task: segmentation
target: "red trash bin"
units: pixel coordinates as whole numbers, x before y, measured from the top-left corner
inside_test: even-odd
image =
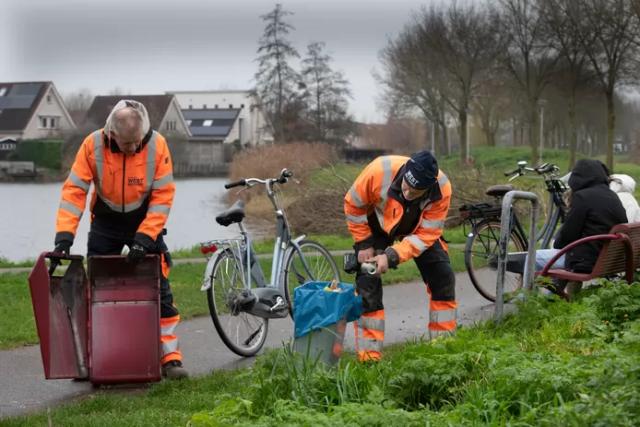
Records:
[[[42,253],[38,259],[30,275],[29,280],[45,375],[46,379],[72,378],[87,379],[95,384],[160,381],[161,377],[160,312],[159,296],[160,264],[158,255],[148,256],[136,264],[129,264],[122,256],[98,256],[89,258],[89,276],[85,271],[81,256],[66,256],[50,253]],[[47,258],[54,260],[69,260],[68,267],[62,276],[50,274],[46,262]]]

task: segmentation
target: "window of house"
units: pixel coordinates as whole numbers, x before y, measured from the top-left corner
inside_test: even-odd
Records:
[[[189,104],[188,109],[192,109],[193,107],[193,105],[191,104]]]
[[[58,117],[46,116],[39,116],[39,127],[42,129],[57,129],[59,124],[59,122]]]
[[[0,87],[0,96],[4,96],[6,94],[7,90],[7,88],[5,87]]]
[[[52,102],[52,98],[50,94],[49,93],[46,97],[46,100],[48,104],[51,104]]]
[[[233,109],[233,104],[229,104],[229,109]]]
[[[214,108],[217,109],[218,109],[218,104],[215,104]]]
[[[176,121],[167,121],[165,125],[166,129],[169,130],[176,130]]]
[[[213,120],[204,120],[203,125],[203,126],[208,127],[212,126],[213,122]]]
[[[244,104],[241,104],[240,108],[243,109],[244,108]]]
[[[207,109],[207,105],[205,104],[203,104],[203,109]]]

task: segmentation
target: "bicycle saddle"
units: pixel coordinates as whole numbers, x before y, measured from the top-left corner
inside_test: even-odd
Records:
[[[485,193],[490,196],[496,197],[500,197],[504,196],[507,192],[514,190],[514,189],[513,185],[507,184],[503,184],[501,185],[495,185],[488,187]]]
[[[216,222],[223,226],[227,226],[233,223],[239,223],[245,218],[244,203],[242,200],[238,200],[228,209],[217,216],[216,217]]]

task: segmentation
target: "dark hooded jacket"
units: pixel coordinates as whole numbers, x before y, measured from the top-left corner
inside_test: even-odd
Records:
[[[599,234],[606,234],[614,225],[627,222],[626,213],[617,195],[608,188],[608,177],[603,164],[599,160],[583,159],[578,161],[572,171],[568,184],[572,191],[571,206],[564,223],[556,236],[554,247],[561,248],[581,238]],[[576,247],[567,253],[565,260],[565,268],[572,271],[586,273],[591,272],[602,246],[602,242],[591,242]]]

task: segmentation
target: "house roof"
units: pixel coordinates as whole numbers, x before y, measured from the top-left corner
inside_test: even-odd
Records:
[[[183,109],[182,113],[189,126],[191,133],[194,137],[204,137],[224,140],[229,134],[241,110],[242,109]]]
[[[0,82],[0,131],[22,131],[27,125],[47,90],[52,83],[49,81],[41,82],[14,82],[6,83]]]
[[[87,121],[100,126],[104,125],[109,114],[118,101],[125,99],[135,100],[142,103],[146,108],[149,115],[150,124],[153,129],[159,129],[163,118],[164,118],[174,96],[172,95],[119,95],[115,96],[96,96],[87,113]]]

